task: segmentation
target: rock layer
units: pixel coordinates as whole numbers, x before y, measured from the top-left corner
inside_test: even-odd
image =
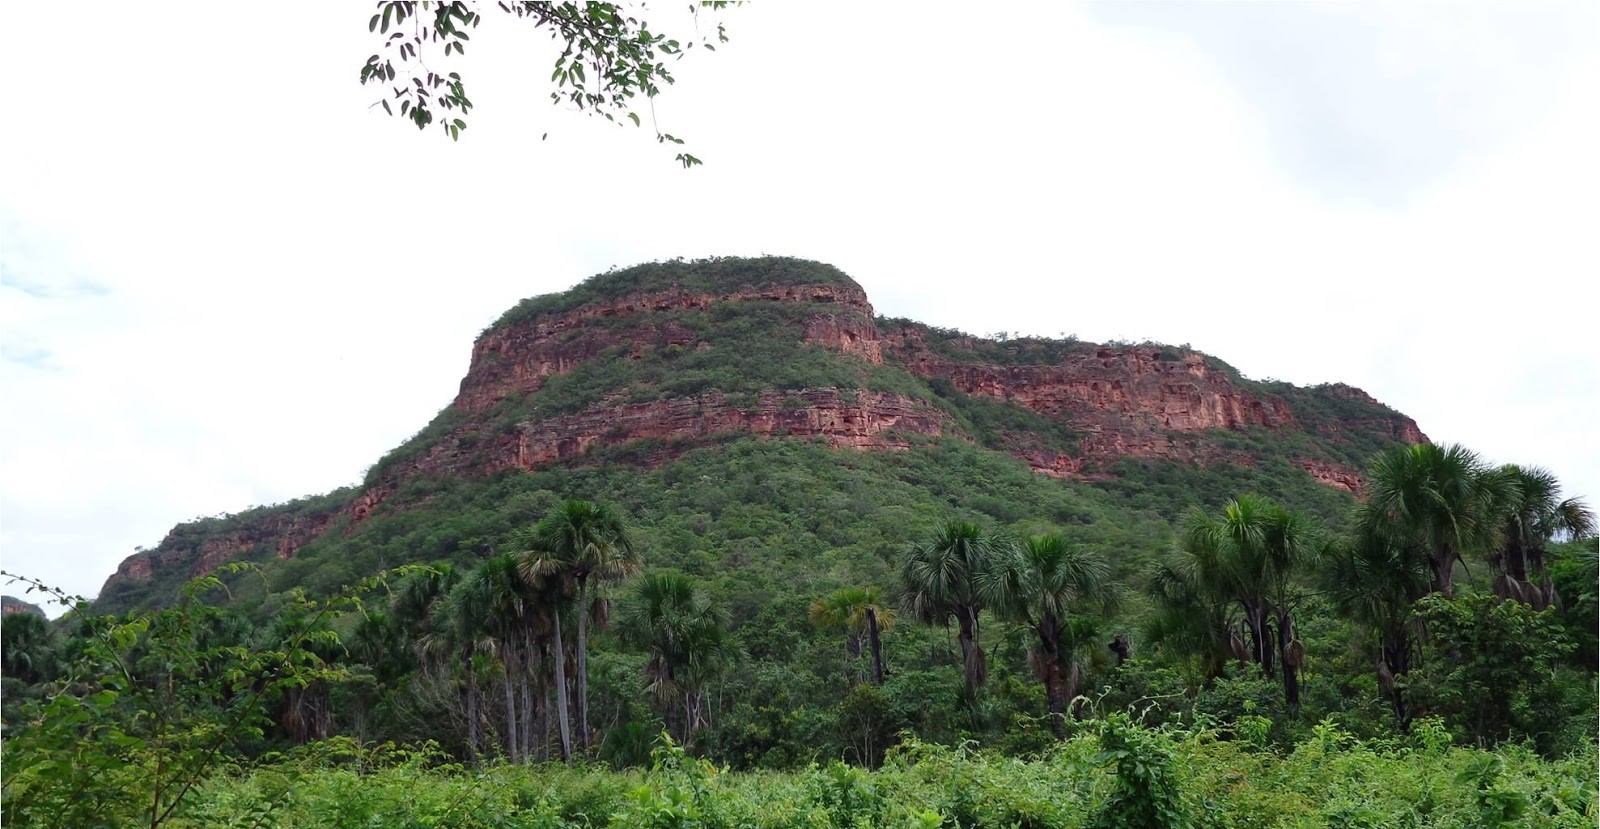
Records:
[[[492,414],[497,404],[534,395],[551,379],[591,360],[638,358],[649,348],[711,348],[697,332],[672,319],[672,312],[740,302],[792,302],[801,307],[803,324],[771,334],[858,358],[869,366],[898,367],[934,385],[941,383],[970,396],[1002,401],[1066,423],[1079,437],[1073,451],[1045,447],[1023,435],[1006,435],[1006,447],[1039,474],[1060,478],[1102,478],[1123,457],[1187,463],[1255,465],[1257,457],[1215,437],[1220,431],[1303,431],[1337,444],[1347,434],[1375,435],[1397,442],[1427,441],[1413,421],[1390,411],[1358,389],[1342,386],[1320,387],[1346,416],[1317,415],[1314,423],[1302,422],[1289,402],[1183,348],[1054,343],[1045,360],[991,360],[1000,344],[975,338],[930,342],[932,328],[899,323],[878,329],[865,293],[851,283],[750,287],[722,294],[661,289],[533,317],[486,331],[474,345],[471,365],[438,437],[404,462],[396,461],[343,504],[314,512],[273,510],[216,525],[181,524],[159,547],[127,558],[106,586],[175,572],[191,577],[209,573],[222,563],[268,550],[285,559],[332,527],[359,524],[379,509],[404,482],[416,476],[477,476],[579,462],[594,453],[631,444],[642,447],[627,462],[657,463],[684,449],[727,435],[813,438],[844,449],[887,450],[906,448],[912,436],[964,436],[951,416],[930,403],[900,394],[822,388],[731,396],[720,392],[628,403],[622,394],[573,414],[514,422]],[[1289,459],[1319,482],[1359,496],[1363,486],[1359,471],[1326,459],[1301,456]]]

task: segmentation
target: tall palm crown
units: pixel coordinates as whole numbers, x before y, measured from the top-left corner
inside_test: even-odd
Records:
[[[1541,468],[1506,465],[1500,472],[1512,481],[1498,510],[1501,526],[1499,544],[1489,557],[1501,572],[1494,585],[1495,592],[1503,597],[1515,598],[1540,608],[1560,603],[1544,565],[1548,545],[1553,541],[1590,535],[1595,530],[1595,516],[1579,498],[1560,499],[1560,484],[1553,474]]]
[[[886,630],[892,627],[896,618],[895,610],[883,602],[881,590],[875,586],[842,588],[814,601],[810,608],[809,617],[818,628],[843,630],[857,636],[867,632],[867,615],[869,610],[875,614],[882,629]]]
[[[962,609],[981,610],[983,603],[977,580],[1005,546],[1003,541],[987,533],[975,523],[951,521],[922,543],[914,546],[903,565],[902,575],[907,591],[907,604],[912,615],[922,622],[945,624]]]
[[[0,622],[0,665],[5,676],[18,678],[29,683],[41,682],[50,672],[51,656],[54,650],[54,637],[48,621],[43,616],[29,612],[7,614]]]
[[[1045,534],[1028,537],[1008,555],[1001,556],[980,579],[980,588],[987,601],[1003,614],[1024,623],[1035,626],[1051,621],[1061,625],[1073,613],[1085,611],[1086,605],[1093,604],[1097,612],[1108,614],[1114,611],[1118,596],[1110,577],[1110,569],[1102,556],[1092,550],[1071,544],[1060,534]]]
[[[1247,660],[1249,655],[1236,624],[1230,621],[1224,608],[1204,591],[1193,568],[1188,562],[1168,562],[1157,564],[1147,585],[1147,594],[1155,604],[1154,614],[1145,623],[1145,637],[1147,641],[1176,655],[1197,660],[1200,678],[1209,679],[1219,675],[1229,660]]]
[[[1373,661],[1381,688],[1390,698],[1397,723],[1404,724],[1410,720],[1401,679],[1409,670],[1416,654],[1417,631],[1413,613],[1414,604],[1433,589],[1433,575],[1429,550],[1404,528],[1388,525],[1381,514],[1373,515],[1368,506],[1359,507],[1355,527],[1349,538],[1329,540],[1324,546],[1321,564],[1325,587],[1338,610],[1376,634],[1379,645]]]
[[[1487,468],[1477,455],[1459,444],[1441,445],[1423,443],[1391,450],[1379,455],[1369,470],[1369,489],[1365,512],[1370,519],[1407,534],[1427,550],[1433,575],[1433,589],[1448,598],[1453,595],[1453,567],[1468,551],[1487,550],[1499,529],[1497,506],[1512,500],[1517,483],[1511,475]]]
[[[388,614],[389,624],[402,639],[412,641],[424,663],[434,661],[452,650],[449,638],[442,629],[446,623],[442,613],[444,606],[443,600],[461,579],[460,573],[448,563],[412,573],[401,582],[391,597]]]
[[[589,735],[587,652],[588,646],[588,624],[591,616],[604,622],[604,603],[590,595],[595,582],[615,582],[640,570],[641,558],[630,539],[623,521],[609,506],[582,500],[567,500],[533,526],[514,534],[511,543],[519,553],[519,570],[529,582],[545,578],[554,579],[557,586],[557,601],[564,601],[568,593],[575,593],[577,628],[577,655],[578,741],[580,747],[587,747]],[[562,676],[558,705],[565,710],[565,684]],[[559,641],[559,617],[556,622]],[[558,675],[564,672],[558,663]]]
[[[631,575],[639,568],[641,560],[631,541],[624,522],[608,505],[581,500],[567,500],[532,527],[515,535],[513,544],[525,551],[522,561],[524,571],[530,573],[558,573],[581,584],[592,578],[613,581]]]

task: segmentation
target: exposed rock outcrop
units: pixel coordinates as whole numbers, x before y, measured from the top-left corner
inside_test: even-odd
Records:
[[[125,559],[106,587],[165,574],[203,575],[228,561],[254,555],[288,558],[332,527],[361,525],[414,477],[475,477],[616,456],[604,451],[636,444],[628,463],[658,463],[683,450],[729,435],[813,438],[844,449],[891,450],[908,447],[911,436],[969,436],[952,416],[932,403],[902,394],[833,388],[729,394],[725,388],[674,394],[666,384],[593,390],[544,410],[534,397],[555,378],[594,360],[642,360],[654,349],[717,353],[713,321],[730,312],[727,303],[788,303],[770,337],[829,350],[861,361],[827,369],[848,379],[859,368],[863,387],[921,390],[916,377],[954,401],[948,390],[1020,407],[1070,427],[1046,439],[1004,428],[982,440],[1011,452],[1043,476],[1084,479],[1107,477],[1118,460],[1132,458],[1195,464],[1256,465],[1259,444],[1225,438],[1224,433],[1309,433],[1315,455],[1284,458],[1324,484],[1360,496],[1364,486],[1358,470],[1328,458],[1349,456],[1320,450],[1355,435],[1395,442],[1426,441],[1416,424],[1348,385],[1303,390],[1253,383],[1186,348],[1033,341],[1034,351],[1006,351],[1006,345],[900,322],[879,330],[865,293],[844,277],[841,282],[693,291],[655,285],[626,296],[575,305],[577,294],[521,306],[475,342],[470,367],[451,408],[414,443],[381,464],[363,489],[325,508],[275,510],[181,525],[156,548]],[[668,363],[653,363],[656,376],[676,370]]]
[[[690,293],[667,291],[644,294],[539,317],[486,332],[474,345],[470,370],[462,382],[455,406],[465,412],[481,412],[501,399],[536,392],[549,377],[563,373],[619,344],[639,349],[648,345],[689,347],[697,344],[694,332],[666,320],[648,319],[672,311],[705,309],[722,302],[794,302],[826,306],[807,328],[804,340],[880,362],[872,308],[863,291],[853,286],[823,284],[751,288],[727,294]],[[637,323],[619,331],[596,323],[613,320],[629,320]]]

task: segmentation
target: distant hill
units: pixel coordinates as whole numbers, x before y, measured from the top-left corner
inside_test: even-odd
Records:
[[[16,613],[30,613],[45,617],[44,611],[39,606],[9,595],[0,595],[0,615],[6,615]]]
[[[177,526],[157,547],[127,558],[102,589],[97,609],[115,611],[164,604],[177,584],[235,559],[260,562],[263,578],[234,579],[241,601],[259,603],[292,586],[320,591],[407,561],[478,558],[562,497],[596,498],[617,503],[631,520],[651,566],[670,566],[719,581],[747,617],[776,595],[865,580],[887,583],[899,548],[937,519],[958,514],[1018,529],[1050,524],[1083,542],[1113,547],[1121,567],[1132,570],[1170,543],[1170,521],[1191,504],[1211,505],[1251,488],[1336,522],[1363,487],[1359,469],[1385,446],[1427,440],[1412,420],[1346,385],[1302,386],[1251,381],[1218,359],[1186,348],[1026,338],[998,341],[876,315],[860,285],[832,266],[790,258],[724,259],[642,265],[593,277],[567,292],[524,300],[479,335],[457,398],[416,435],[377,461],[359,487]]]

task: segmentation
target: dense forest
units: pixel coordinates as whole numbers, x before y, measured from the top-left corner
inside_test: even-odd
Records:
[[[55,623],[15,601],[3,617],[4,820],[12,826],[1131,827],[1592,826],[1596,819],[1597,570],[1594,514],[1541,468],[1489,464],[1465,447],[1403,440],[1410,421],[1352,389],[1251,382],[1216,359],[1170,346],[1096,346],[1071,340],[984,339],[873,316],[859,288],[836,270],[794,259],[667,263],[604,274],[565,294],[524,301],[483,333],[460,399],[348,490],[179,525],[158,548],[135,555],[91,604],[11,573],[13,584],[67,608]],[[1131,364],[1162,378],[1153,391],[1244,413],[1227,428],[985,392],[990,379],[1076,361],[1092,364],[1084,389]],[[840,410],[879,394],[927,428],[870,435],[890,452],[830,443],[830,434],[790,431],[821,404]],[[693,421],[709,409],[759,416],[767,429],[640,437],[623,429],[615,414],[688,402]],[[538,463],[494,464],[553,423],[588,423],[603,424],[579,452]],[[534,343],[560,368],[527,385],[526,361],[505,350]],[[1103,437],[1116,429],[1160,453],[1108,454]],[[1309,470],[1358,470],[1360,498]],[[1059,460],[1073,475],[1039,474]]]
[[[503,498],[541,515],[513,522],[478,566],[407,564],[320,596],[295,588],[248,613],[225,603],[223,576],[249,576],[248,562],[187,585],[175,606],[116,617],[73,611],[57,626],[28,611],[4,618],[6,820],[16,825],[279,825],[1109,825],[1588,825],[1594,821],[1596,562],[1592,514],[1537,468],[1488,467],[1463,447],[1422,444],[1382,453],[1370,467],[1371,493],[1337,528],[1252,493],[1187,513],[1168,554],[1131,573],[1108,550],[1026,518],[1027,533],[957,513],[922,521],[879,572],[842,571],[840,586],[812,596],[769,587],[769,602],[739,607],[735,587],[696,574],[692,559],[649,569],[622,513],[605,502],[541,499],[538,489]],[[769,442],[739,446],[723,457],[777,452],[803,459],[808,447]],[[517,772],[522,765],[564,762],[585,770]],[[1356,794],[1370,784],[1394,788],[1379,798]]]

